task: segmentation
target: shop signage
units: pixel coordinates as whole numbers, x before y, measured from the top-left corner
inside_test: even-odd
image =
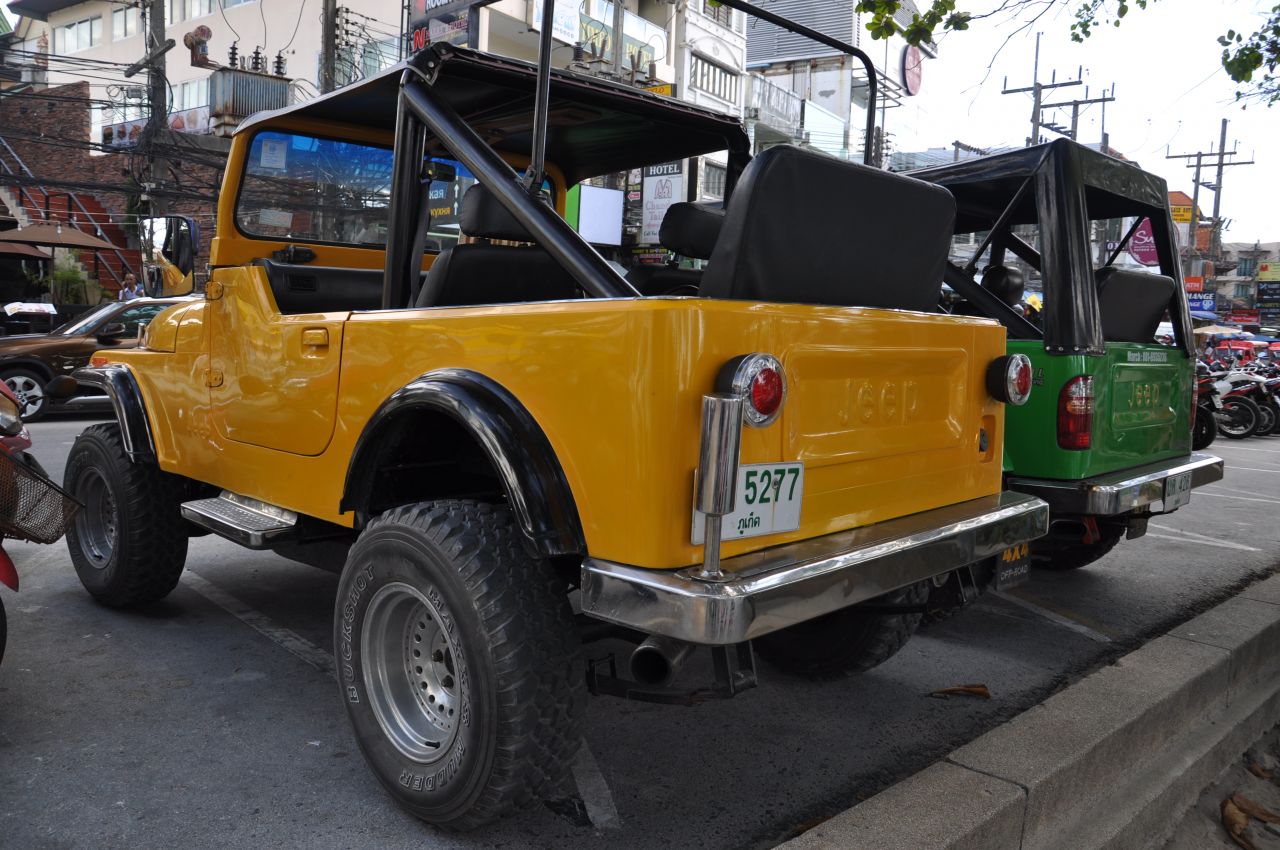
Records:
[[[1184,279],[1184,287],[1186,292],[1191,293],[1199,293],[1204,291],[1204,279],[1200,276],[1186,276]]]
[[[1256,325],[1260,323],[1259,310],[1233,310],[1226,316],[1226,321],[1235,324],[1249,324]]]
[[[1133,259],[1145,266],[1159,266],[1159,260],[1155,238],[1150,219],[1144,218],[1129,240],[1127,251]]]
[[[102,128],[102,144],[113,147],[129,147],[137,145],[148,121],[145,117],[135,120],[108,125]],[[203,106],[178,112],[171,113],[168,117],[169,128],[175,131],[196,134],[208,134],[211,130],[210,106]]]
[[[1260,281],[1258,284],[1258,293],[1258,302],[1273,301],[1280,303],[1280,281]]]
[[[1258,264],[1258,274],[1257,279],[1260,281],[1280,281],[1280,263],[1266,262]]]
[[[1213,312],[1216,310],[1216,294],[1212,293],[1204,293],[1188,296],[1188,305],[1190,310],[1206,311]]]
[[[643,211],[639,244],[648,245],[658,244],[660,227],[668,208],[674,203],[684,200],[684,161],[678,161],[664,164],[645,167],[643,171]]]
[[[658,83],[645,86],[646,91],[672,98],[676,97],[676,83]]]
[[[1192,206],[1188,205],[1175,205],[1170,207],[1170,210],[1173,221],[1180,223],[1184,223],[1189,224],[1192,217]]]
[[[494,0],[413,0],[410,33],[411,45],[414,52],[420,51],[434,43],[448,43],[459,46],[471,46],[477,22],[478,8]]]
[[[913,96],[919,93],[922,81],[923,54],[915,45],[908,45],[903,49],[901,57],[901,77],[904,89],[909,96]]]
[[[554,2],[552,29],[552,35],[554,39],[567,44],[574,44],[579,40],[580,20],[579,3],[568,0],[557,2],[553,0],[534,0],[530,5],[532,12],[529,28],[538,33],[541,29],[545,2]]]

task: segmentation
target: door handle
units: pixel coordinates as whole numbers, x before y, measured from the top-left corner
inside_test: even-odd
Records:
[[[303,346],[314,347],[327,347],[329,344],[328,330],[323,328],[311,328],[303,330],[301,341]]]

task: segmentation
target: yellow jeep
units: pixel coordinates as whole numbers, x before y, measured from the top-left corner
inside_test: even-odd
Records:
[[[1000,490],[1005,403],[1024,401],[1032,378],[1024,356],[1006,357],[1001,325],[936,311],[955,207],[949,192],[921,182],[786,146],[752,157],[739,121],[617,84],[540,67],[440,45],[382,75],[302,105],[255,117],[235,135],[220,200],[206,298],[160,314],[136,351],[102,352],[76,378],[113,398],[119,422],[91,427],[74,444],[66,486],[86,506],[67,535],[72,559],[87,590],[111,607],[151,603],[178,583],[190,536],[207,532],[341,572],[333,636],[342,698],[369,766],[399,804],[424,820],[466,828],[500,816],[555,783],[575,750],[587,690],[680,703],[735,694],[756,682],[753,649],[783,671],[824,676],[867,669],[895,652],[918,625],[931,589],[973,590],[1025,577],[1027,542],[1046,532],[1047,508],[1039,499]],[[727,150],[730,194],[723,210],[676,203],[663,225],[663,242],[708,260],[704,272],[666,270],[629,280],[582,239],[563,218],[566,189],[591,176]],[[637,646],[622,664],[587,664],[580,642],[608,635]],[[680,664],[697,648],[714,654],[715,682],[677,687]],[[545,97],[546,121],[530,116],[533,96]]]

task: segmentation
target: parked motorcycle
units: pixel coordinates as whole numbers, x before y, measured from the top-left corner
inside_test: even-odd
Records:
[[[1215,387],[1222,397],[1223,407],[1218,426],[1219,432],[1231,439],[1242,439],[1256,435],[1271,434],[1280,419],[1265,388],[1265,377],[1248,372],[1234,371],[1223,374],[1214,374]]]
[[[1223,401],[1206,364],[1197,360],[1196,369],[1197,395],[1197,406],[1192,437],[1192,448],[1197,451],[1203,450],[1213,443],[1218,433],[1218,416],[1223,407]]]
[[[31,442],[30,436],[19,415],[20,406],[12,391],[0,381],[0,583],[16,592],[19,588],[18,572],[12,558],[2,545],[5,538],[49,544],[61,538],[69,521],[81,505],[50,480],[39,462],[30,454]],[[3,657],[7,640],[7,623],[3,605],[0,600],[0,661]]]

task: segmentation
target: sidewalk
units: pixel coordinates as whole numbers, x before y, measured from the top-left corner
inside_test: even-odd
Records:
[[[968,848],[1026,850],[1111,848],[1125,850],[1163,846],[1179,818],[1218,776],[1280,719],[1280,575],[1257,584],[1071,686],[908,779],[780,846],[785,850]]]

